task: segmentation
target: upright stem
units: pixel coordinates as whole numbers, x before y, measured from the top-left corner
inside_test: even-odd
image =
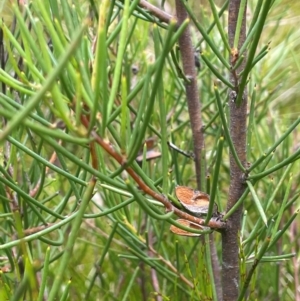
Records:
[[[227,223],[228,227],[222,232],[222,256],[223,262],[222,275],[223,301],[231,301],[237,299],[239,291],[239,253],[238,234],[241,224],[242,206],[230,217]],[[246,129],[247,107],[247,90],[243,90],[243,101],[239,107],[235,102],[235,100],[238,89],[238,83],[237,74],[244,68],[245,64],[243,63],[236,72],[232,71],[230,74],[230,80],[236,89],[229,91],[230,127],[230,134],[238,156],[243,165],[246,166]],[[227,211],[234,206],[244,192],[245,188],[243,181],[243,173],[237,165],[235,160],[230,153],[230,184],[228,200]],[[228,26],[229,41],[232,51],[230,60],[232,64],[238,57],[238,52],[233,49],[235,33],[239,11],[241,0],[230,0],[229,7]],[[238,50],[244,42],[246,37],[246,25],[245,21],[246,13],[245,9],[239,40]]]
[[[179,43],[184,75],[190,82],[185,84],[187,101],[193,138],[197,186],[199,190],[204,190],[205,186],[205,179],[206,171],[204,135],[202,129],[201,104],[198,90],[195,65],[194,49],[192,44],[190,30],[188,26],[179,39]],[[211,249],[214,251],[211,253],[212,259],[212,265],[214,276],[215,284],[221,283],[218,263],[219,264],[213,240],[211,242]],[[182,4],[181,0],[176,0],[176,12],[179,27],[184,20],[188,19],[188,15],[183,4]],[[221,288],[217,286],[216,290],[218,298],[221,294]]]
[[[203,164],[205,161],[203,157],[204,155],[204,137],[202,130],[201,107],[198,90],[195,66],[194,50],[192,44],[190,30],[188,26],[179,39],[179,43],[182,60],[183,70],[184,74],[189,81],[189,83],[185,83],[187,101],[193,137],[194,151],[195,159],[195,163],[197,182],[198,189],[204,189],[203,184],[201,182],[201,173],[202,175],[202,179],[205,179],[205,168],[201,171],[201,160]],[[178,26],[180,26],[184,20],[188,19],[188,15],[183,5],[180,0],[176,0],[176,10],[178,22]]]

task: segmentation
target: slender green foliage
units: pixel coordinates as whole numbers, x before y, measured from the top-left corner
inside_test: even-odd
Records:
[[[264,1],[241,1],[234,43],[235,49],[230,49],[227,31],[227,0],[221,8],[213,1],[200,5],[191,1],[181,1],[188,18],[179,27],[175,15],[145,1],[80,1],[28,1],[3,1],[0,5],[0,156],[0,251],[1,255],[0,300],[136,300],[160,298],[164,300],[219,300],[225,290],[218,277],[218,267],[222,266],[220,234],[225,227],[233,227],[231,217],[242,206],[244,212],[238,239],[239,272],[237,300],[271,299],[296,300],[300,296],[292,279],[299,277],[299,268],[296,264],[299,238],[299,165],[299,105],[296,101],[300,67],[297,59],[299,30],[289,20],[300,12],[299,3]],[[186,93],[192,79],[182,66],[186,53],[178,41],[188,28],[195,52],[195,80],[201,104],[202,131],[206,146],[201,152],[201,185],[210,195],[211,202],[206,216],[193,216],[193,212],[185,211],[175,195],[176,184],[197,189],[193,150],[193,140]],[[248,90],[247,141],[247,163],[244,167],[233,143],[229,125],[233,121],[228,111],[228,100],[242,104],[245,86]],[[233,207],[226,213],[230,179],[229,151],[243,174],[239,182],[245,185],[245,191]],[[203,230],[194,223],[186,226],[176,220],[179,213],[191,221],[200,219],[213,227]],[[198,238],[177,236],[169,231],[170,226],[202,236]],[[247,39],[240,45],[242,20],[245,10],[248,24]],[[237,59],[229,62],[229,56],[236,50]],[[229,81],[229,72],[237,77],[235,83]],[[244,62],[247,66],[238,74],[238,69]],[[235,98],[227,93],[230,88],[236,93]],[[218,212],[214,212],[214,203],[218,204]],[[167,9],[167,1],[159,1]]]

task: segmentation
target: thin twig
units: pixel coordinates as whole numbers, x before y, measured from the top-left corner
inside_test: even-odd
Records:
[[[161,22],[165,22],[165,23],[169,24],[171,20],[174,20],[174,16],[171,15],[162,10],[155,6],[144,0],[140,0],[139,5],[141,7],[145,9],[150,12],[151,12],[151,14],[158,18]]]
[[[151,271],[151,279],[154,290],[154,291],[158,293],[156,297],[156,300],[158,301],[162,301],[162,297],[159,295],[160,291],[159,281],[158,279],[157,272],[152,266]],[[151,230],[148,235],[148,245],[152,247],[153,245],[153,233]],[[149,249],[148,252],[149,257],[153,258],[154,253]]]
[[[126,166],[126,158],[114,150],[112,146],[104,141],[95,131],[91,131],[91,135],[95,140],[95,142],[99,144],[102,148],[122,166],[124,166],[124,168],[137,184],[140,189],[144,191],[146,194],[151,196],[158,201],[162,203],[165,207],[167,212],[174,212],[177,216],[195,223],[201,225],[205,225],[205,220],[191,215],[187,213],[182,211],[174,206],[172,204],[165,196],[152,190],[149,186],[147,186],[131,167]],[[226,227],[226,223],[216,219],[211,219],[207,225],[209,227],[213,229],[222,229]],[[81,115],[81,120],[83,124],[87,128],[89,128],[89,122],[86,116]]]

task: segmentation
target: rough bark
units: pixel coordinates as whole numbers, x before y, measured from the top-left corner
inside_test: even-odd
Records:
[[[198,189],[201,189],[201,172],[205,173],[205,170],[201,170],[201,160],[205,160],[201,156],[202,151],[204,148],[204,141],[202,129],[201,108],[197,83],[194,54],[194,51],[191,38],[190,30],[188,26],[179,39],[179,43],[182,60],[183,71],[187,79],[189,79],[189,83],[185,83],[187,101],[193,137],[194,151],[197,182]],[[183,5],[180,0],[176,0],[176,12],[179,26],[184,21],[189,17]]]
[[[223,261],[222,272],[223,301],[231,301],[236,300],[239,292],[239,253],[238,234],[241,224],[242,206],[229,218],[228,222],[228,226],[222,234],[222,257]],[[237,77],[235,73],[231,71],[230,76],[230,81],[236,86],[234,90],[230,91],[229,96],[230,120],[230,132],[233,143],[239,158],[243,165],[246,166],[246,128],[247,106],[247,90],[244,91],[242,104],[239,106],[235,103],[235,99],[237,90]],[[243,182],[243,173],[237,165],[232,155],[230,153],[230,184],[227,208],[228,211],[239,199],[245,190],[245,186]],[[234,37],[240,4],[241,0],[231,0],[229,4],[228,29],[230,47],[233,48]],[[239,48],[245,40],[246,36],[246,26],[245,22],[246,12],[245,12],[240,35]],[[243,63],[237,71],[239,73],[244,67]],[[231,61],[234,60],[233,56],[230,57]]]
[[[183,69],[183,73],[190,82],[185,84],[187,101],[193,138],[197,184],[199,190],[203,189],[201,182],[201,174],[204,178],[206,174],[204,151],[205,146],[204,139],[204,135],[202,129],[201,105],[197,83],[197,75],[195,65],[194,49],[192,44],[190,30],[188,26],[179,39],[179,44],[181,55]],[[222,290],[220,286],[221,281],[220,278],[220,268],[213,240],[210,243],[211,247],[212,265],[215,280],[215,284],[219,284],[216,289],[218,299],[221,295]],[[178,26],[189,17],[183,5],[180,0],[176,0],[176,13],[178,22]]]

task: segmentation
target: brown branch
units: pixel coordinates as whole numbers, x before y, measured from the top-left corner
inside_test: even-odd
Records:
[[[49,224],[39,226],[26,229],[23,232],[24,236],[28,236],[39,232],[50,227],[51,226],[55,224],[53,223],[47,223]]]
[[[98,144],[112,157],[122,166],[124,166],[124,168],[137,184],[140,189],[144,191],[144,193],[149,195],[158,201],[162,203],[165,207],[167,212],[174,212],[177,216],[190,221],[196,223],[200,225],[204,225],[206,220],[191,215],[187,213],[182,211],[174,206],[172,204],[164,195],[158,193],[153,190],[143,182],[141,178],[136,174],[134,170],[126,165],[126,158],[122,157],[118,152],[116,152],[112,146],[104,141],[95,131],[91,131],[91,135]],[[207,225],[209,227],[213,229],[221,229],[225,228],[226,223],[216,219],[211,219]],[[89,127],[89,122],[86,116],[81,115],[81,120],[84,126],[87,128]]]
[[[183,68],[183,72],[185,77],[190,81],[185,83],[187,102],[190,119],[193,138],[195,160],[195,164],[197,181],[197,186],[199,190],[203,190],[201,183],[201,174],[205,175],[205,169],[201,170],[202,163],[204,163],[205,158],[202,158],[201,154],[203,153],[204,147],[204,137],[202,129],[201,106],[197,84],[197,81],[195,65],[194,50],[191,39],[190,29],[191,28],[187,27],[179,39],[179,43]],[[178,26],[180,26],[188,17],[187,13],[184,6],[181,2],[181,0],[176,0],[176,12],[178,20]]]
[[[227,228],[222,233],[222,256],[223,262],[222,275],[223,301],[229,301],[237,299],[239,291],[239,251],[238,234],[241,226],[242,206],[234,212],[228,221]],[[236,91],[238,91],[238,84],[235,73],[231,71],[230,76],[230,81],[235,87],[229,94],[230,122],[230,134],[238,156],[243,165],[246,166],[246,131],[247,109],[247,90],[243,91],[243,100],[240,106],[235,103]],[[243,181],[243,173],[236,163],[234,157],[230,153],[230,184],[227,207],[227,211],[234,206],[244,192],[245,188]],[[228,28],[229,42],[232,50],[234,46],[234,40],[241,0],[229,0]],[[245,9],[240,35],[239,45],[237,50],[231,52],[230,62],[236,59],[234,56],[236,51],[238,52],[246,37],[246,11]],[[246,58],[236,72],[238,74],[244,69]]]
[[[169,24],[171,20],[174,20],[174,16],[170,15],[164,11],[155,6],[144,0],[140,0],[139,5],[141,7],[145,9],[150,12],[150,13],[156,17],[162,22]]]
[[[179,39],[180,50],[182,59],[183,71],[185,75],[190,81],[189,83],[185,83],[188,108],[189,113],[194,145],[194,156],[198,190],[203,190],[203,184],[202,182],[205,178],[206,172],[204,152],[205,147],[204,136],[202,129],[201,103],[198,90],[195,63],[194,50],[191,39],[190,30],[188,26]],[[211,252],[212,260],[212,265],[215,285],[220,283],[220,269],[218,259],[215,250],[214,242],[210,240],[211,249],[215,252]],[[189,17],[184,6],[180,0],[176,0],[176,10],[178,21],[178,27]],[[217,289],[218,300],[220,298],[222,289]]]

